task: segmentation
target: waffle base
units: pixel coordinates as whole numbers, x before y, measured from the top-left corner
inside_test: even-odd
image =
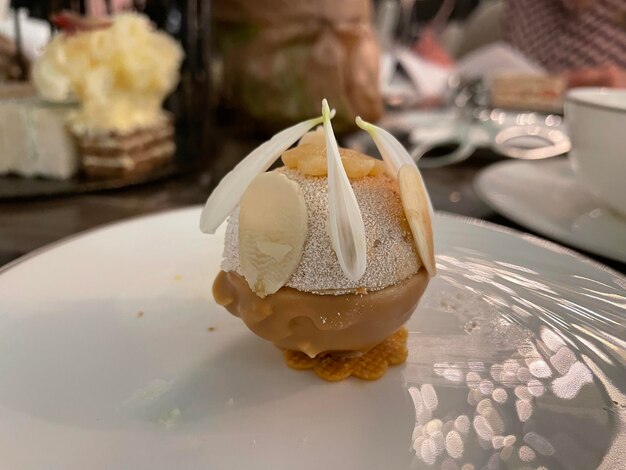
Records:
[[[364,380],[376,380],[383,376],[389,367],[401,364],[405,361],[408,355],[407,343],[408,331],[402,328],[360,357],[347,357],[339,353],[325,353],[312,358],[299,351],[284,350],[284,362],[291,368],[297,370],[313,370],[316,375],[322,379],[331,382],[341,381],[351,376]]]

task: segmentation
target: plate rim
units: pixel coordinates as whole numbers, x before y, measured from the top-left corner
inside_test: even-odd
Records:
[[[559,244],[553,241],[528,233],[485,220],[444,211],[435,211],[435,216],[449,219],[492,230],[519,238],[539,247],[547,249],[559,254],[570,256],[580,261],[607,273],[626,285],[626,275],[573,249]],[[88,228],[41,246],[11,261],[0,267],[0,276],[29,260],[61,246],[72,242],[78,239],[109,228],[113,226],[136,222],[148,218],[159,217],[173,213],[202,208],[202,204],[193,204],[150,213],[127,217]]]
[[[542,226],[529,224],[523,217],[519,217],[510,211],[503,209],[501,205],[496,204],[486,193],[481,182],[489,171],[495,171],[501,167],[528,164],[530,161],[509,160],[491,164],[480,171],[475,177],[472,185],[474,190],[481,200],[494,211],[506,218],[522,226],[535,231],[546,237],[551,237],[578,249],[622,263],[626,263],[626,259],[616,255],[615,252],[604,251],[593,246],[586,245],[578,239],[573,238],[569,236],[564,232]],[[551,160],[553,162],[559,160],[564,163],[566,157],[539,161],[546,163]],[[588,257],[574,249],[568,248],[583,256]],[[598,263],[602,265],[600,261],[592,260]],[[558,242],[553,242],[551,242],[561,246]],[[542,239],[539,235],[535,237]],[[517,232],[525,233],[518,230]]]

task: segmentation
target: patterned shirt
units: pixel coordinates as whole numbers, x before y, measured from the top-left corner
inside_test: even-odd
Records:
[[[552,72],[613,64],[626,69],[626,0],[588,0],[584,2],[573,0],[507,0],[503,17],[502,31],[504,39],[527,56],[544,66],[547,70]],[[576,3],[586,4],[576,9]]]

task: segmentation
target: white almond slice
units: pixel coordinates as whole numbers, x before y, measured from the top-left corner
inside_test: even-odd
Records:
[[[325,141],[324,130],[323,126],[319,126],[313,130],[306,133],[299,141],[297,145],[300,146],[309,144],[325,146]]]
[[[258,241],[257,244],[258,249],[264,254],[272,257],[275,261],[279,262],[292,250],[291,246],[279,243],[267,241]]]
[[[283,174],[272,171],[256,176],[243,194],[240,205],[238,237],[239,241],[239,259],[242,273],[252,290],[261,298],[274,293],[284,286],[300,263],[307,232],[307,211],[303,192],[299,185]]]
[[[273,137],[256,148],[241,161],[223,178],[208,198],[202,211],[200,219],[200,229],[205,233],[213,234],[222,223],[240,202],[241,197],[248,185],[256,175],[264,172],[277,160],[279,156],[299,139],[310,129],[322,122],[322,117],[307,120],[294,125],[277,133]],[[330,119],[334,116],[335,112],[333,109],[330,113]]]
[[[407,164],[402,166],[399,170],[398,175],[398,180],[401,199],[405,215],[408,221],[422,263],[431,277],[436,275],[436,266],[434,254],[434,248],[431,211],[432,212],[427,192],[421,175],[417,167],[411,164]]]

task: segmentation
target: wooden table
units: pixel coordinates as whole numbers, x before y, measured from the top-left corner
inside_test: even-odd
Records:
[[[0,203],[0,266],[35,249],[62,238],[93,227],[127,218],[195,204],[202,204],[217,181],[259,142],[257,141],[226,138],[221,146],[203,169],[180,177],[137,187],[100,193],[16,202]],[[469,160],[461,164],[435,169],[426,169],[422,172],[431,196],[435,209],[482,219],[526,232],[531,232],[498,215],[478,199],[473,189],[473,179],[478,171],[496,160],[495,155],[485,152],[479,152]],[[594,255],[587,255],[626,274],[626,264],[604,259]]]

